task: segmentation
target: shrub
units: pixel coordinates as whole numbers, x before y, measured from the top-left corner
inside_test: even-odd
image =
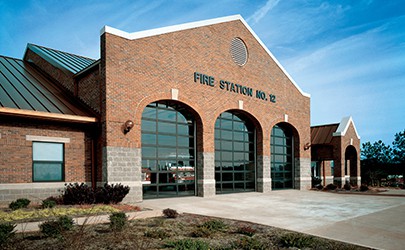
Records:
[[[144,234],[145,237],[153,238],[158,239],[164,239],[170,237],[170,234],[167,232],[161,229],[153,229],[151,230],[147,230]]]
[[[205,227],[199,227],[195,229],[191,234],[192,237],[210,237],[214,232],[211,230]]]
[[[23,198],[19,198],[21,199],[17,199],[17,200],[10,203],[9,206],[10,209],[15,210],[28,207],[28,205],[29,205],[31,201],[29,199]]]
[[[322,190],[324,188],[323,185],[319,184],[314,187],[318,189],[318,190]]]
[[[123,186],[122,184],[110,184],[106,183],[101,187],[96,188],[95,195],[96,203],[112,204],[116,204],[122,201],[129,192],[131,187],[127,186]]]
[[[164,247],[173,248],[177,250],[206,250],[210,249],[209,246],[209,244],[205,242],[200,240],[184,239],[179,239],[181,240],[171,241],[167,242]]]
[[[367,191],[368,190],[369,190],[368,186],[364,184],[363,183],[360,187],[360,191],[363,192]]]
[[[110,223],[110,228],[114,231],[120,231],[124,228],[127,223],[128,219],[125,213],[123,212],[114,212],[116,213],[112,213],[109,217]]]
[[[65,188],[62,192],[63,203],[66,205],[87,204],[91,204],[95,203],[95,196],[92,188],[87,185],[84,183],[78,184],[80,183],[68,183],[70,184],[65,184]]]
[[[1,246],[7,242],[10,238],[14,236],[15,233],[14,230],[16,226],[15,224],[9,223],[0,223],[0,246]]]
[[[53,220],[47,221],[39,225],[40,229],[41,232],[45,235],[51,237],[59,237],[63,232],[68,231],[72,229],[74,224],[73,219],[67,216],[62,216],[57,219],[58,220]]]
[[[63,200],[63,204],[67,205],[103,203],[104,204],[115,204],[121,202],[126,195],[128,194],[130,189],[129,186],[124,186],[121,184],[111,184],[106,183],[101,187],[97,187],[95,190],[84,183],[69,183],[71,184],[66,184],[61,196]]]
[[[177,218],[179,214],[178,213],[177,211],[169,208],[163,210],[163,214],[168,218]]]
[[[351,185],[349,183],[345,183],[344,188],[345,190],[350,191],[351,189]]]
[[[246,235],[252,237],[256,232],[257,231],[253,228],[249,226],[243,226],[239,227],[237,231],[238,233]]]
[[[226,224],[221,220],[213,219],[215,220],[210,220],[205,222],[201,225],[199,226],[202,227],[207,228],[207,229],[212,231],[213,232],[220,231],[226,228]]]
[[[54,203],[58,205],[62,205],[64,204],[63,201],[63,197],[61,196],[56,196],[58,197],[52,196],[49,197],[44,200],[49,201],[53,201],[56,202]]]
[[[41,207],[45,209],[48,208],[52,208],[56,206],[56,202],[54,200],[50,200],[46,199],[42,201]]]
[[[287,233],[289,234],[282,235],[279,240],[280,244],[284,247],[291,248],[300,248],[298,249],[305,248],[310,248],[316,245],[316,239],[311,236],[308,236],[296,233]]]
[[[337,186],[335,184],[331,183],[329,184],[324,188],[327,190],[336,190],[337,188]]]
[[[253,237],[244,237],[232,244],[232,249],[244,249],[248,250],[253,249],[264,250],[269,248],[267,247],[266,247],[264,243]]]

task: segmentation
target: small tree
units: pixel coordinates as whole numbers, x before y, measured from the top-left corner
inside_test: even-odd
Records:
[[[395,134],[393,143],[393,159],[394,163],[398,164],[402,171],[398,171],[401,172],[404,177],[405,175],[405,128],[404,131],[400,132]]]
[[[385,145],[381,140],[373,143],[367,142],[362,144],[362,149],[361,153],[362,159],[362,180],[372,184],[370,185],[379,185],[379,180],[385,176],[384,165],[390,164],[392,161],[392,155],[393,157],[392,149],[389,145]]]

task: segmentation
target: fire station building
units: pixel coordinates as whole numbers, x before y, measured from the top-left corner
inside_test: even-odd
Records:
[[[209,196],[238,192],[270,192],[277,189],[309,189],[311,185],[311,156],[314,161],[312,175],[326,161],[333,161],[334,173],[323,174],[328,181],[341,185],[348,174],[351,183],[360,184],[359,157],[360,140],[351,118],[345,118],[342,123],[313,128],[318,137],[311,136],[310,117],[310,96],[298,86],[241,16],[237,15],[139,32],[129,33],[106,26],[101,31],[100,59],[96,60],[28,43],[23,60],[0,56],[0,201],[9,201],[21,197],[41,199],[57,194],[65,183],[84,182],[94,186],[107,182],[127,185],[132,188],[124,201],[135,202],[145,199],[184,196]]]

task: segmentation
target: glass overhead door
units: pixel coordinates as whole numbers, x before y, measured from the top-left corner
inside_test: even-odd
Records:
[[[244,192],[249,191],[255,191],[255,161],[254,130],[253,126],[239,116],[229,112],[224,112],[217,118],[215,126],[215,169],[216,193]]]
[[[290,129],[281,127],[277,125],[273,127],[271,137],[271,167],[272,189],[280,189],[293,188],[293,139],[292,134]]]
[[[195,140],[194,119],[182,106],[178,104],[161,101],[152,103],[145,108],[142,115],[142,166],[143,198],[149,198],[170,197],[174,196],[195,195]]]

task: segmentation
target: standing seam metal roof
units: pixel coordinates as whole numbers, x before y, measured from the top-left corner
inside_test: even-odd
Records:
[[[57,67],[68,71],[74,74],[76,74],[86,68],[93,64],[96,60],[72,54],[65,52],[44,47],[32,44],[27,44],[27,48],[39,55],[52,64]]]
[[[333,134],[337,129],[339,125],[340,124],[331,124],[327,125],[324,125],[311,127],[311,143],[312,145],[323,144],[329,144],[332,142]]]
[[[27,62],[17,59],[1,56],[0,57],[0,107],[11,108],[25,110],[38,111],[61,114],[88,116],[88,114],[82,111],[82,109],[73,104],[62,90],[58,88],[51,82],[37,71]]]

